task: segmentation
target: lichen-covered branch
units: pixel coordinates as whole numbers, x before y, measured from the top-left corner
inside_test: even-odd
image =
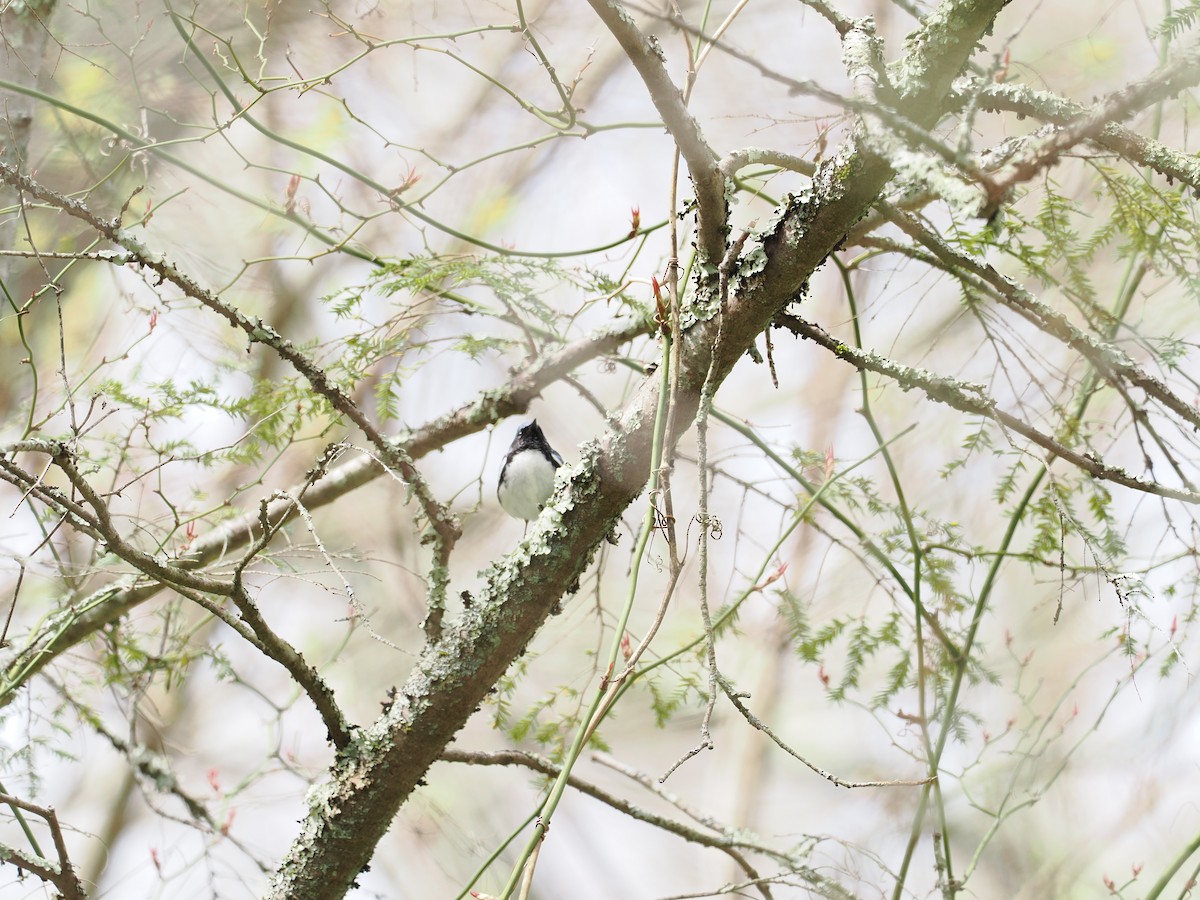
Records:
[[[1116,122],[1109,122],[1086,138],[1089,142],[1116,153],[1136,164],[1150,168],[1167,178],[1168,182],[1176,180],[1187,185],[1200,195],[1200,161],[1193,155],[1179,151],[1161,142],[1142,135]],[[1041,121],[1063,126],[1086,119],[1089,110],[1080,104],[1047,91],[1037,90],[1018,83],[984,84],[972,83],[967,91],[955,91],[955,97],[965,102],[968,92],[980,92],[980,105],[983,109],[1012,112]]]
[[[1053,455],[1097,478],[1147,493],[1192,504],[1200,504],[1200,493],[1171,487],[1139,478],[1118,467],[1109,466],[1093,454],[1075,451],[1016,416],[1001,409],[993,398],[988,396],[981,385],[966,383],[924,370],[903,365],[876,354],[859,350],[832,337],[819,326],[798,317],[784,314],[778,317],[777,322],[799,336],[810,340],[858,368],[883,375],[903,388],[920,390],[930,398],[960,411],[995,421],[1007,430],[1024,437]]]
[[[1156,102],[1200,83],[1200,42],[1190,46],[1169,64],[1145,79],[1132,83],[1110,94],[1083,114],[1070,119],[1041,140],[1035,142],[1016,158],[997,171],[982,177],[992,203],[998,203],[1017,184],[1023,183],[1057,163],[1063,153],[1084,141],[1097,140],[1115,124]]]

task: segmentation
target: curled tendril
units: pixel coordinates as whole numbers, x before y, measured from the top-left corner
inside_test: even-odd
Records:
[[[705,517],[698,515],[693,519],[703,527],[708,529],[709,539],[720,540],[723,536],[723,527],[720,518],[712,515]]]

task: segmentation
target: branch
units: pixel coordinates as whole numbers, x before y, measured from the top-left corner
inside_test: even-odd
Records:
[[[316,708],[327,730],[327,740],[339,750],[344,749],[350,743],[351,731],[343,712],[337,704],[334,693],[319,673],[306,662],[302,654],[269,627],[257,606],[251,599],[239,574],[231,600],[236,606],[243,620],[257,638],[261,650],[265,655],[281,664],[300,688],[306,693]]]
[[[1128,118],[1138,111],[1156,102],[1200,83],[1200,43],[1193,43],[1176,59],[1141,81],[1134,82],[1110,94],[1085,114],[1072,119],[1033,146],[1019,159],[1003,167],[1000,171],[981,177],[993,205],[999,203],[1016,184],[1027,181],[1039,172],[1056,164],[1063,153],[1084,141],[1098,139],[1112,124]]]
[[[1096,132],[1088,135],[1088,141],[1154,170],[1166,177],[1168,183],[1177,180],[1187,185],[1200,196],[1200,161],[1193,155],[1182,152],[1158,141],[1144,136],[1115,122],[1109,122]],[[1050,123],[1064,126],[1084,119],[1089,111],[1083,106],[1046,91],[1039,91],[1020,84],[975,84],[969,90],[981,92],[980,104],[983,109],[1009,111]],[[966,102],[967,92],[959,91],[953,96],[962,103]]]
[[[719,169],[717,156],[702,135],[699,124],[688,109],[682,93],[667,74],[663,51],[655,39],[642,33],[626,9],[614,0],[587,0],[594,11],[616,39],[644,82],[653,102],[686,162],[696,194],[698,231],[698,249],[705,264],[715,267],[724,255],[728,225],[728,210],[724,177]]]
[[[732,704],[751,726],[765,734],[782,750],[802,763],[812,771],[833,784],[848,789],[869,787],[918,786],[930,783],[933,777],[916,780],[901,780],[847,781],[820,767],[810,761],[779,738],[769,726],[753,714],[742,700],[748,695],[737,692],[726,678],[718,673],[718,682],[722,691]]]
[[[129,563],[160,585],[170,585],[176,591],[224,621],[265,655],[279,662],[312,700],[326,725],[330,741],[340,749],[349,743],[349,729],[329,687],[314,669],[308,666],[299,652],[269,627],[249,597],[241,580],[241,568],[232,582],[211,579],[199,573],[180,567],[176,561],[160,560],[133,547],[117,532],[106,504],[94,491],[76,467],[73,454],[63,442],[28,440],[0,449],[0,477],[22,487],[62,511],[77,528],[93,537],[110,552]],[[80,506],[3,458],[10,452],[48,453],[94,512],[86,520]],[[243,617],[240,623],[206,598],[205,593],[230,597]],[[306,486],[318,475],[311,474]]]
[[[75,455],[66,442],[31,439],[0,447],[0,478],[24,490],[27,496],[34,496],[65,514],[72,527],[90,536],[112,553],[148,576],[164,583],[227,597],[232,591],[231,583],[190,571],[165,558],[155,557],[133,546],[117,531],[105,502],[95,491],[75,465]],[[43,483],[42,478],[27,472],[5,457],[19,452],[46,454],[67,477],[70,484],[84,499],[86,506],[78,503],[58,489]]]
[[[0,860],[7,861],[36,875],[56,888],[65,900],[85,900],[86,894],[69,858],[60,825],[52,808],[38,806],[6,793],[0,793],[0,802],[27,811],[44,819],[48,825],[58,858],[57,863],[0,844]]]
[[[816,163],[789,153],[767,148],[748,147],[732,152],[719,162],[719,169],[725,177],[732,178],[743,168],[756,164],[776,166],[811,177],[817,170]]]
[[[727,854],[757,885],[766,900],[772,897],[770,891],[761,883],[762,877],[740,851],[751,850],[770,854],[778,859],[782,855],[755,845],[739,837],[737,832],[714,823],[708,826],[719,833],[714,836],[682,823],[654,814],[609,793],[575,775],[569,775],[568,784],[574,789],[605,804],[623,814],[675,835],[686,841],[719,850]],[[460,750],[449,747],[441,756],[441,761],[481,766],[521,766],[554,778],[560,776],[560,767],[549,760],[537,755],[514,750],[489,752]],[[796,868],[815,884],[825,881],[817,873]],[[793,861],[783,856],[783,861],[795,866]]]
[[[80,702],[60,683],[52,679],[47,679],[58,696],[73,709],[83,723],[107,740],[134,773],[141,776],[143,789],[174,798],[183,805],[189,818],[170,816],[175,820],[196,828],[207,836],[230,841],[264,872],[271,871],[256,852],[230,830],[230,819],[220,823],[212,816],[204,802],[184,789],[174,771],[169,757],[145,744],[136,742],[132,736],[127,740],[117,735],[105,724],[96,710]]]
[[[1200,410],[1178,396],[1165,384],[1136,365],[1123,351],[1109,343],[1101,341],[1078,329],[1065,317],[995,270],[991,265],[956,251],[912,216],[898,211],[882,203],[878,207],[893,223],[928,249],[951,271],[961,278],[964,271],[977,277],[989,288],[991,293],[1043,332],[1059,340],[1081,355],[1106,379],[1112,381],[1123,379],[1142,390],[1195,429],[1200,431]]]
[[[776,322],[798,336],[810,340],[858,368],[882,374],[907,390],[917,388],[932,400],[943,403],[955,409],[995,421],[1009,430],[1025,437],[1055,456],[1098,478],[1136,490],[1191,504],[1200,504],[1200,493],[1172,488],[1129,475],[1124,469],[1109,466],[1093,454],[1076,452],[1015,416],[1002,410],[980,385],[965,383],[926,371],[901,365],[876,354],[861,351],[830,336],[820,326],[794,316],[781,314]]]
[[[332,690],[316,669],[308,665],[299,651],[269,627],[258,608],[249,597],[238,573],[230,599],[240,614],[240,618],[227,609],[211,602],[202,594],[179,587],[173,588],[176,592],[222,621],[265,656],[279,663],[288,673],[296,684],[310,699],[326,727],[328,741],[339,750],[348,745],[351,735],[351,728],[337,702]]]

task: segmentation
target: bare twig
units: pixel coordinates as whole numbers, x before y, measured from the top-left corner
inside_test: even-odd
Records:
[[[757,881],[761,877],[744,855],[743,850],[767,853],[778,860],[792,862],[781,854],[751,843],[738,833],[712,826],[719,834],[712,835],[676,821],[647,811],[605,791],[575,775],[570,775],[567,783],[579,792],[591,797],[626,815],[678,836],[687,841],[720,850],[730,856],[750,878]],[[518,751],[466,751],[448,748],[441,757],[442,761],[482,765],[522,766],[556,778],[561,770],[557,765],[542,757]],[[815,879],[820,879],[819,875],[797,865],[795,870]],[[763,898],[771,898],[771,892],[760,887]]]
[[[70,861],[60,825],[53,809],[36,805],[6,793],[0,793],[0,803],[4,803],[38,816],[45,820],[50,831],[57,858],[57,863],[0,844],[0,858],[32,873],[55,887],[65,900],[85,900],[86,893]]]
[[[652,100],[685,160],[696,192],[699,250],[711,266],[724,255],[728,222],[728,209],[725,193],[725,180],[718,166],[718,158],[701,133],[699,124],[688,109],[682,94],[667,72],[663,53],[656,40],[641,32],[626,8],[611,0],[587,0],[594,11],[616,39],[644,82]]]
[[[699,605],[703,624],[708,675],[708,700],[700,728],[700,741],[667,769],[660,780],[664,782],[682,765],[705,750],[713,748],[710,725],[716,702],[719,673],[717,665],[715,645],[716,641],[708,601],[708,544],[712,523],[709,516],[708,503],[707,426],[715,387],[716,364],[721,354],[725,310],[728,303],[730,274],[734,271],[739,256],[749,236],[748,232],[744,232],[728,248],[718,268],[718,305],[716,334],[706,373],[701,389],[696,422],[698,451],[699,502],[698,517],[701,530],[699,541]]]
[[[85,479],[75,464],[75,455],[66,442],[29,439],[0,448],[0,478],[25,489],[29,495],[34,496],[66,515],[68,521],[75,529],[87,534],[104,545],[113,553],[145,574],[166,584],[177,585],[208,593],[227,596],[232,589],[232,584],[185,569],[164,558],[153,556],[138,549],[123,538],[114,525],[106,503]],[[41,476],[34,476],[13,463],[7,456],[19,452],[46,454],[67,477],[71,485],[84,499],[85,503],[80,504],[58,489],[44,483]]]
[[[692,808],[681,800],[678,796],[664,788],[660,780],[629,766],[607,753],[597,751],[592,754],[592,759],[599,764],[618,772],[656,795],[699,824],[718,832],[725,832],[727,829],[713,818]]]
[[[849,788],[907,786],[919,786],[932,782],[932,778],[914,780],[850,781],[844,780],[811,762],[784,742],[763,722],[751,713],[743,701],[745,695],[736,692],[724,677],[720,675],[719,680],[721,689],[733,705],[749,724],[766,735],[781,749],[823,778],[840,787]]]

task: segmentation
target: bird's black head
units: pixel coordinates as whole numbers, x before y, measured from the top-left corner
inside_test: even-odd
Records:
[[[557,468],[562,462],[561,457],[553,450],[536,420],[534,420],[519,428],[508,452],[508,457],[511,458],[518,453],[529,450],[535,450],[539,452]]]
[[[514,440],[514,446],[519,446],[522,448],[539,448],[544,444],[548,444],[545,436],[536,420],[534,420],[519,428]]]

